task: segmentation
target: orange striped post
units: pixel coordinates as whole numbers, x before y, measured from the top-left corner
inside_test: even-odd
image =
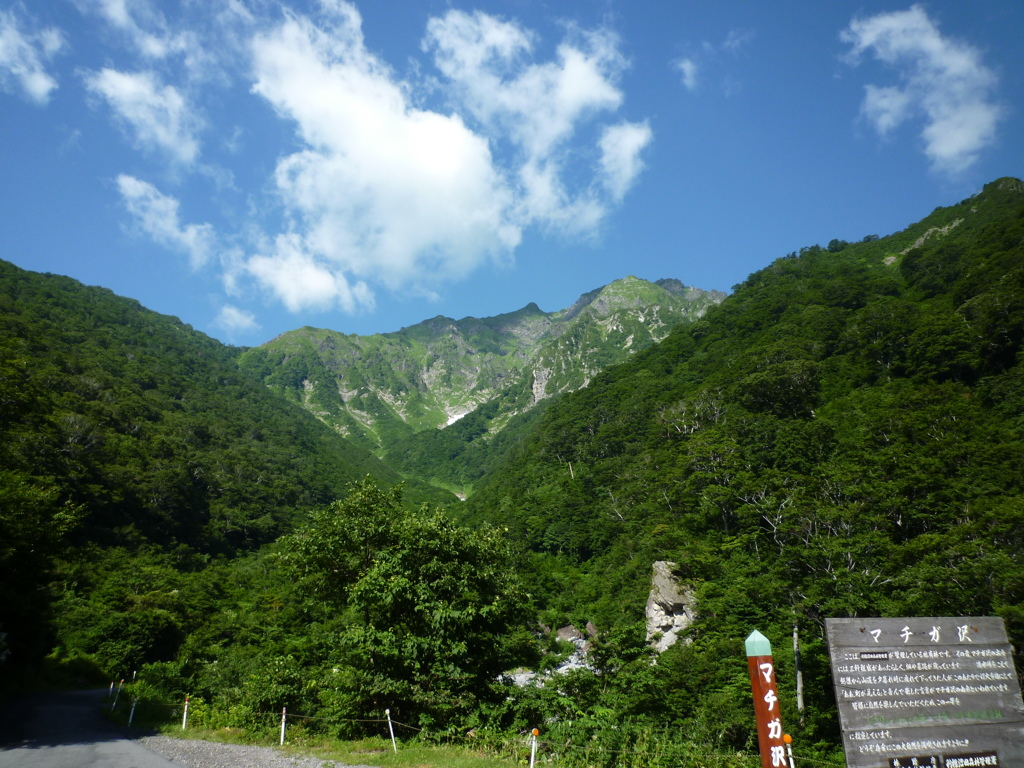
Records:
[[[770,643],[764,635],[755,629],[745,641],[745,646],[748,659],[748,667],[752,688],[757,725],[762,768],[787,768],[791,764],[787,759],[774,666]]]

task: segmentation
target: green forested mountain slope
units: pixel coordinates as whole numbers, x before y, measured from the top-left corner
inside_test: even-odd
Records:
[[[38,589],[46,582],[50,556],[69,547],[154,547],[212,554],[252,549],[277,537],[292,525],[296,512],[337,499],[348,483],[369,474],[388,486],[400,478],[367,453],[238,370],[237,353],[170,317],[161,316],[104,289],[87,287],[65,277],[35,274],[0,261],[0,599],[0,632],[14,633],[14,626],[36,626],[47,599]]]
[[[87,525],[93,537],[125,534],[130,530],[153,540],[185,542],[206,550],[260,543],[277,534],[292,509],[330,501],[346,483],[370,473],[389,483],[399,479],[368,452],[359,450],[237,370],[234,351],[171,318],[153,313],[104,289],[86,287],[67,278],[29,273],[4,262],[0,267],[0,341],[3,345],[3,467],[56,488],[58,495],[88,507]]]
[[[1024,450],[1024,184],[1002,178],[979,194],[886,238],[802,249],[754,274],[700,320],[551,406],[505,468],[490,476],[465,507],[467,520],[497,522],[530,548],[551,619],[587,616],[606,629],[641,617],[653,560],[673,560],[697,591],[699,617],[692,646],[670,650],[660,672],[666,690],[681,691],[653,707],[676,719],[694,716],[717,700],[715,717],[743,719],[747,704],[727,692],[742,690],[745,666],[716,664],[718,657],[742,659],[741,640],[755,627],[781,642],[797,624],[806,644],[812,709],[828,713],[832,688],[824,656],[823,618],[862,615],[1002,615],[1018,648],[1024,640]],[[688,696],[697,685],[704,697]]]
[[[440,316],[394,333],[358,337],[310,327],[291,332],[242,355],[242,366],[264,380],[271,388],[298,403],[356,443],[398,463],[408,474],[427,473],[448,482],[459,482],[456,472],[438,467],[423,454],[438,455],[440,444],[455,441],[464,451],[466,429],[438,440],[433,432],[474,413],[473,433],[498,431],[511,417],[529,410],[550,396],[584,386],[597,371],[661,340],[676,323],[698,317],[725,295],[686,287],[674,279],[651,283],[630,276],[584,295],[571,308],[547,314],[533,304],[513,313],[482,319],[469,317],[458,321]]]
[[[491,438],[503,448],[484,461],[473,446],[532,396],[533,386],[503,389],[445,430],[433,428],[452,405],[423,384],[422,371],[472,395],[458,377],[498,375],[551,320],[534,308],[486,321],[433,321],[370,341],[307,329],[281,338],[284,347],[239,355],[184,326],[102,290],[0,264],[0,679],[16,660],[40,656],[52,629],[64,657],[92,659],[112,675],[137,670],[163,711],[190,692],[210,726],[265,729],[261,716],[287,706],[323,733],[356,733],[388,706],[435,733],[497,728],[511,734],[544,723],[567,765],[598,764],[567,745],[590,745],[602,756],[673,744],[686,756],[749,749],[754,739],[743,639],[756,627],[774,642],[783,717],[807,757],[836,755],[837,726],[823,630],[825,616],[1000,615],[1018,648],[1024,638],[1024,184],[1001,178],[979,194],[888,237],[801,249],[749,277],[727,300],[620,364],[574,381],[567,365],[565,395],[548,398]],[[371,471],[388,486],[397,477],[337,435],[344,418],[374,416],[373,446],[388,424],[391,452],[439,473],[466,466],[470,483],[486,473],[460,513],[472,532],[441,514],[406,510],[397,494],[363,482],[335,504],[346,481]],[[696,594],[698,619],[689,636],[650,664],[641,619],[653,560],[672,560]],[[539,649],[559,650],[556,640],[536,637],[537,620],[549,626],[597,624],[588,668],[524,689],[493,679],[497,671],[523,662],[545,667]],[[548,339],[549,362],[522,370],[548,369],[550,383],[577,348],[588,366],[614,333],[599,314]],[[795,713],[793,627],[801,640],[807,712]],[[339,382],[330,355],[357,360],[358,378]],[[581,318],[605,297],[606,287],[563,314]],[[267,386],[323,414],[323,424]],[[459,349],[478,355],[459,369]],[[340,408],[359,399],[359,414]]]

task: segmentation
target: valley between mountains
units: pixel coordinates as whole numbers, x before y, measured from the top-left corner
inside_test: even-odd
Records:
[[[385,711],[422,743],[468,744],[491,755],[512,754],[533,727],[543,728],[545,759],[570,768],[623,764],[749,766],[757,749],[743,641],[755,628],[773,642],[781,716],[808,764],[843,764],[825,628],[826,618],[988,616],[1002,618],[1014,649],[1024,643],[1024,183],[1005,177],[954,205],[939,207],[901,231],[774,254],[727,296],[667,279],[652,283],[629,276],[585,294],[571,307],[548,313],[534,305],[488,318],[434,318],[394,333],[360,336],[302,327],[255,348],[230,347],[112,291],[0,262],[0,685],[87,684],[132,678],[143,724],[160,725],[188,695],[196,728],[273,739],[283,710],[305,719],[296,739],[379,737]],[[651,635],[644,617],[656,564],[663,628]]]
[[[394,333],[366,336],[349,335],[324,329],[305,328],[289,332],[240,356],[240,367],[264,381],[270,389],[299,404],[351,442],[370,451],[402,472],[465,492],[481,476],[484,445],[514,417],[524,415],[550,397],[584,387],[595,374],[664,339],[677,324],[694,321],[725,298],[725,293],[686,286],[669,278],[652,283],[629,276],[581,296],[571,307],[555,312],[544,312],[533,303],[518,311],[484,319],[436,317]],[[440,467],[430,454],[450,452],[452,441],[459,441],[459,461]],[[436,433],[469,415],[471,420],[445,436]]]

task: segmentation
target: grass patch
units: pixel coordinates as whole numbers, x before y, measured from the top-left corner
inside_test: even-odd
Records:
[[[385,768],[506,768],[517,765],[520,761],[494,756],[465,747],[458,747],[412,744],[399,746],[398,753],[394,752],[390,741],[383,739],[364,739],[350,742],[327,741],[318,746],[308,745],[286,745],[286,751],[296,754],[309,755],[325,761],[337,761],[350,765],[370,765]],[[528,752],[523,757],[528,760]]]
[[[313,757],[329,764],[336,761],[341,765],[367,765],[385,768],[507,768],[529,762],[528,746],[521,760],[499,757],[484,750],[467,747],[418,744],[399,744],[396,754],[389,739],[369,738],[352,741],[344,741],[310,734],[286,739],[282,752],[288,755]],[[279,743],[277,739],[255,737],[242,729],[233,728],[181,730],[180,726],[167,726],[160,729],[161,734],[174,738],[212,741],[222,743],[277,747]]]

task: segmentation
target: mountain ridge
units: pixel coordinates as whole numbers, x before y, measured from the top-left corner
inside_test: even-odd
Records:
[[[515,311],[484,318],[468,317],[457,319],[439,315],[393,332],[360,336],[311,326],[287,332],[259,347],[243,351],[239,363],[285,397],[301,405],[351,441],[384,457],[394,445],[429,429],[443,429],[488,403],[500,401],[503,405],[487,419],[487,433],[497,432],[515,415],[527,412],[548,397],[584,386],[597,371],[661,340],[672,326],[697,318],[726,294],[689,287],[674,278],[652,283],[629,275],[581,295],[569,308],[545,313],[534,301]]]

